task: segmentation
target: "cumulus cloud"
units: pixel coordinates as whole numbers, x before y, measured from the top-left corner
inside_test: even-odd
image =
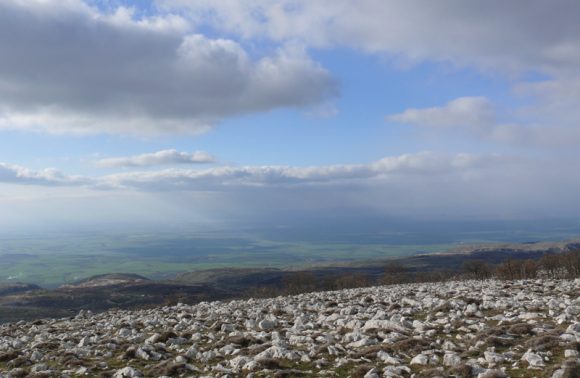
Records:
[[[226,0],[157,0],[157,3],[169,9],[188,9],[190,17],[199,23],[209,23],[216,28],[236,33],[248,38],[259,37],[278,41],[299,40],[312,46],[348,46],[372,52],[383,52],[413,60],[434,59],[504,70],[538,70],[551,73],[571,70],[576,72],[580,59],[580,25],[576,16],[580,13],[580,3],[569,0],[541,1],[509,1],[493,0],[472,2],[449,0],[426,2],[419,0],[256,0],[248,1]]]
[[[3,163],[0,163],[0,183],[31,185],[56,186],[67,186],[88,184],[89,180],[73,176],[68,176],[55,169],[51,169],[51,168],[38,171],[32,170],[21,166]]]
[[[478,97],[462,97],[444,106],[427,109],[411,109],[390,119],[402,123],[428,125],[434,130],[459,131],[492,141],[528,146],[555,147],[572,147],[580,142],[580,127],[576,121],[580,115],[577,106],[580,90],[580,24],[580,2],[568,0],[543,1],[539,0],[506,2],[501,0],[475,1],[446,0],[431,2],[416,0],[274,0],[237,1],[233,0],[157,0],[157,4],[168,10],[178,9],[195,23],[208,25],[220,31],[236,34],[248,39],[262,38],[281,43],[297,41],[307,46],[322,48],[348,47],[389,58],[399,64],[406,65],[425,61],[449,63],[457,67],[474,67],[488,74],[502,73],[511,79],[524,80],[527,73],[539,74],[548,80],[541,82],[526,82],[515,85],[515,94],[524,96],[532,105],[528,108],[508,109],[508,117],[497,117],[497,108],[489,99]]]
[[[504,114],[505,119],[501,119],[500,112],[495,104],[490,100],[484,97],[464,97],[455,99],[441,106],[425,108],[413,108],[405,110],[401,113],[387,116],[386,121],[391,122],[405,124],[433,131],[451,133],[458,135],[469,135],[480,139],[529,147],[556,148],[576,147],[580,141],[580,129],[574,120],[565,120],[572,112],[577,112],[568,97],[563,95],[558,89],[558,85],[553,89],[554,93],[536,88],[546,86],[546,83],[520,85],[519,92],[535,92],[543,98],[542,105],[529,108],[512,109]]]
[[[237,42],[227,39],[213,39],[192,31],[189,22],[182,17],[170,14],[138,18],[131,9],[121,7],[110,13],[92,8],[80,0],[58,1],[54,0],[34,1],[5,0],[0,4],[0,128],[33,129],[56,133],[116,133],[147,134],[173,132],[194,133],[205,132],[222,119],[246,113],[266,111],[281,107],[308,107],[322,103],[337,94],[337,83],[326,70],[310,59],[305,50],[293,44],[283,45],[270,56],[254,58]]]
[[[196,151],[191,153],[178,151],[173,149],[168,149],[150,153],[142,154],[134,156],[107,158],[97,160],[94,162],[95,166],[103,168],[130,167],[147,167],[159,165],[197,164],[210,163],[215,162],[215,158],[206,152],[200,151]]]

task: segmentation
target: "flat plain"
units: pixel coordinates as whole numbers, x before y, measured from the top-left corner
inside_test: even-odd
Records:
[[[0,237],[0,283],[23,282],[36,284],[49,289],[99,274],[118,273],[134,273],[153,279],[164,279],[182,272],[222,268],[264,268],[297,269],[330,266],[341,266],[413,256],[419,254],[441,253],[460,249],[465,246],[492,241],[515,242],[573,239],[577,234],[571,233],[536,234],[532,232],[522,233],[503,233],[499,232],[473,233],[464,232],[451,236],[439,234],[426,235],[400,232],[371,239],[364,235],[346,236],[337,240],[283,240],[245,234],[171,232],[161,233],[95,233],[70,234],[14,235]]]

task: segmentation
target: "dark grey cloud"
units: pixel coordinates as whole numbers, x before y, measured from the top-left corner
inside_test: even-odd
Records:
[[[177,15],[137,18],[127,8],[118,8],[115,13],[104,13],[88,6],[80,0],[55,1],[32,1],[4,0],[0,5],[0,128],[34,129],[53,132],[98,133],[128,133],[139,134],[173,132],[195,133],[204,132],[224,118],[252,112],[260,112],[282,107],[302,107],[322,103],[337,93],[337,84],[327,71],[311,60],[303,49],[285,44],[270,56],[254,58],[237,42],[226,39],[212,39],[192,31],[187,21]]]

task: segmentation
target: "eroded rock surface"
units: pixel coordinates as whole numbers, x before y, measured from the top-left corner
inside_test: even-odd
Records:
[[[171,306],[139,311],[113,311],[97,314],[83,311],[73,318],[12,323],[0,326],[0,377],[236,377],[240,376],[257,377],[323,376],[328,377],[571,377],[580,375],[579,345],[580,337],[580,280],[530,280],[526,281],[470,281],[386,286],[307,294],[269,299],[256,299]]]

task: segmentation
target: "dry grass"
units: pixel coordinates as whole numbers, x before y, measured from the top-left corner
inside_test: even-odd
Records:
[[[531,334],[533,327],[532,325],[525,323],[520,323],[510,326],[507,330],[509,334],[521,336]]]
[[[532,348],[533,350],[540,351],[548,350],[555,347],[559,345],[560,341],[558,337],[550,335],[545,335],[541,336],[534,337],[526,341],[525,346],[528,348]]]

